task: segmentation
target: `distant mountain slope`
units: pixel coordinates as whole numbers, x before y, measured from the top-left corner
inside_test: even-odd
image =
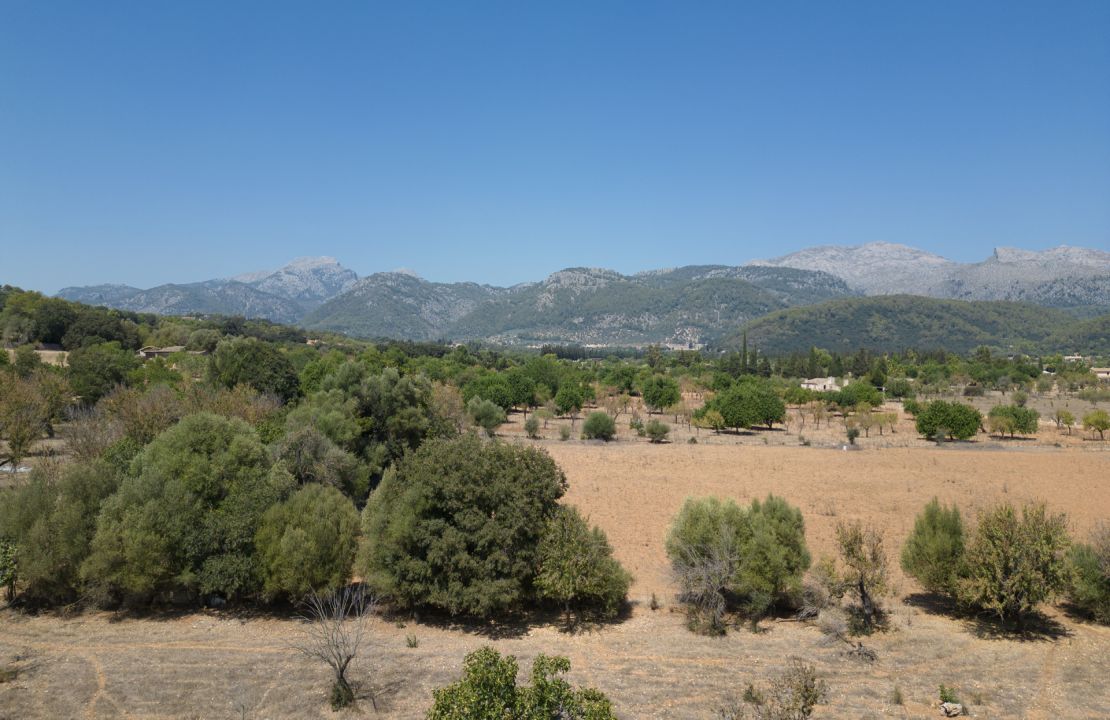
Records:
[[[754,266],[792,267],[827,272],[846,281],[849,286],[868,295],[913,294],[950,299],[1027,301],[1051,307],[1069,308],[1083,314],[1091,306],[1098,308],[1110,307],[1110,254],[1100,250],[1062,246],[1039,252],[1002,247],[996,249],[992,256],[979,263],[959,263],[906,246],[888,243],[871,243],[858,246],[826,246],[811,248],[775,259],[752,261]]]
[[[360,280],[345,292],[318,307],[302,319],[304,327],[331,330],[361,337],[430,340],[446,338],[453,323],[475,309],[480,303],[506,291],[499,288],[468,283],[447,284],[430,282],[407,273],[392,272],[373,274]]]
[[[1067,349],[1071,345],[1059,345],[1064,333],[1082,327],[1082,322],[1061,311],[1017,303],[994,301],[958,301],[897,295],[891,296],[845,299],[772,313],[745,325],[749,346],[768,353],[804,352],[813,346],[835,351],[850,351],[862,348],[881,350],[942,348],[963,354],[980,345],[1023,351],[1036,351],[1050,345],[1056,350]],[[727,338],[726,345],[738,347],[742,334],[738,332]],[[1110,352],[1105,345],[1100,352]]]
[[[569,343],[631,345],[659,342],[681,344],[706,342],[749,319],[789,305],[849,295],[850,291],[842,281],[824,274],[789,269],[700,266],[626,276],[606,269],[572,268],[554,273],[542,282],[519,285],[508,289],[470,284],[439,284],[397,273],[383,273],[362,279],[354,288],[318,308],[303,319],[306,326],[360,335],[426,339],[483,340],[504,344]]]
[[[332,258],[300,258],[278,270],[250,273],[227,280],[213,280],[184,284],[167,284],[144,290],[124,285],[106,285],[64,288],[57,295],[65,299],[134,311],[161,314],[207,314],[240,315],[286,323],[297,323],[305,313],[352,286],[357,280],[356,273],[342,267]]]

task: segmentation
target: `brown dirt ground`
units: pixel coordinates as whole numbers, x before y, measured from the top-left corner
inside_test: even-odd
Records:
[[[830,699],[816,717],[937,717],[937,685],[955,686],[975,716],[1025,718],[1110,718],[1110,628],[1089,624],[1054,606],[1036,630],[1019,637],[998,634],[994,626],[947,615],[893,568],[897,594],[888,601],[892,630],[864,639],[879,655],[874,665],[850,659],[814,627],[784,620],[764,622],[760,634],[737,628],[721,639],[691,635],[674,605],[663,546],[669,522],[687,496],[717,494],[743,502],[773,492],[802,507],[814,556],[829,552],[836,522],[858,518],[883,528],[892,560],[911,526],[914,514],[933,495],[973,512],[995,501],[1043,500],[1068,515],[1073,534],[1083,537],[1098,520],[1110,517],[1110,444],[1085,442],[1057,449],[1050,442],[1002,443],[989,440],[944,446],[886,447],[865,440],[859,453],[832,449],[844,432],[834,426],[811,447],[799,447],[796,431],[730,436],[700,434],[701,442],[652,445],[624,434],[617,443],[522,439],[516,417],[505,433],[515,442],[534,442],[546,448],[566,471],[570,485],[567,498],[607,532],[619,559],[636,575],[631,613],[622,621],[575,633],[564,633],[556,618],[534,617],[518,625],[493,628],[455,626],[433,621],[374,621],[373,645],[356,671],[363,697],[354,716],[420,718],[430,705],[432,689],[456,679],[464,655],[486,643],[518,656],[525,670],[538,652],[568,655],[573,664],[571,681],[593,684],[611,696],[621,718],[710,718],[722,696],[777,672],[794,655],[815,663],[830,685]],[[281,615],[253,616],[209,612],[137,618],[90,612],[68,618],[0,612],[0,668],[20,670],[19,676],[0,683],[0,718],[278,718],[333,717],[325,705],[326,672],[291,649],[299,633],[297,621]],[[666,606],[655,613],[646,606],[653,592]],[[890,702],[896,685],[905,697],[904,706]],[[907,427],[895,439],[916,442]],[[416,649],[405,647],[409,633],[420,641]],[[370,691],[377,697],[378,714],[371,707]]]

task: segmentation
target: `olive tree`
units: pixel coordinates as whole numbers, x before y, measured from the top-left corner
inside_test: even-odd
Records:
[[[569,622],[571,611],[592,612],[604,618],[610,618],[616,615],[625,599],[632,577],[613,556],[606,534],[596,527],[591,528],[575,508],[562,505],[548,522],[537,548],[537,573],[535,582],[538,598],[561,604]]]

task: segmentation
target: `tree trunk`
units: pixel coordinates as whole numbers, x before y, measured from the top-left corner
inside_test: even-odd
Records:
[[[874,608],[873,601],[865,586],[862,578],[857,582],[858,590],[866,624],[868,628],[873,628]]]

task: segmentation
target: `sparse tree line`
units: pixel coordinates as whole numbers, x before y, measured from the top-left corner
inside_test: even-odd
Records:
[[[849,626],[866,633],[881,625],[883,597],[889,594],[888,557],[882,533],[857,522],[840,523],[835,531],[839,558],[825,557],[812,567],[801,511],[780,498],[769,496],[763,501],[755,500],[747,507],[713,497],[687,500],[673,522],[665,545],[692,631],[710,634],[724,634],[732,616],[754,624],[771,613],[788,612],[811,618],[839,605],[840,598],[852,597]],[[958,508],[941,506],[934,498],[918,516],[900,555],[902,569],[928,591],[948,596],[963,611],[990,615],[1002,622],[1021,626],[1040,604],[1067,594],[1072,603],[1099,621],[1110,623],[1110,525],[1100,525],[1087,544],[1070,540],[1065,517],[1036,504],[1017,509],[1005,503],[982,512],[972,529],[966,529]]]

